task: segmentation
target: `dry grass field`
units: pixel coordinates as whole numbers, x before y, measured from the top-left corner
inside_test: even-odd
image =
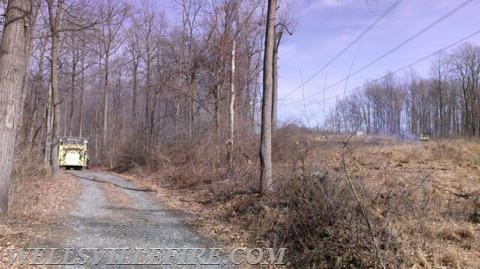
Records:
[[[480,202],[480,143],[462,140],[448,141],[424,142],[410,142],[392,145],[352,146],[345,150],[346,168],[355,182],[369,216],[379,229],[389,233],[389,237],[398,244],[398,253],[402,259],[402,265],[422,268],[480,268],[480,228],[479,224]],[[336,170],[339,159],[333,156],[325,162],[330,169]]]
[[[237,177],[223,177],[197,165],[194,176],[188,168],[178,169],[182,163],[171,160],[156,172],[148,173],[141,169],[131,171],[128,177],[140,184],[155,188],[159,199],[172,209],[186,212],[195,216],[191,223],[207,235],[228,243],[233,247],[238,245],[288,247],[289,268],[480,268],[480,142],[467,140],[417,141],[398,141],[392,138],[361,136],[328,136],[290,132],[276,134],[274,145],[274,175],[276,182],[276,194],[265,198],[256,193],[258,182],[255,163],[238,163]]]

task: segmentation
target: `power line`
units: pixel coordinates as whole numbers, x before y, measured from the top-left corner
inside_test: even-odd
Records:
[[[359,47],[353,60],[350,66],[348,73],[348,77],[345,83],[344,93],[344,95],[347,89],[350,76],[351,73],[356,60],[358,56],[359,50],[360,52],[360,47]]]
[[[393,48],[384,53],[380,56],[374,59],[374,60],[363,66],[348,76],[332,84],[326,88],[326,90],[330,89],[344,82],[350,78],[358,74],[387,56],[391,54],[407,44],[413,40],[426,32],[433,27],[446,19],[464,7],[468,4],[474,0],[466,0],[456,7],[448,12],[443,16],[433,22],[421,30],[399,44]],[[308,99],[319,94],[318,92],[306,97]]]
[[[442,48],[435,51],[434,52],[414,61],[414,62],[411,63],[395,70],[390,73],[395,74],[409,68],[434,56],[437,54],[449,49],[460,44],[477,35],[480,34],[480,29],[476,31],[475,31],[460,39]],[[345,96],[345,92],[353,92],[362,88],[364,86],[358,86],[349,90],[344,92],[343,96]],[[324,98],[320,100],[322,102],[329,101],[337,98],[337,96],[333,96],[335,97]],[[294,104],[302,104],[298,101],[294,101],[292,102],[284,105],[286,106]],[[375,82],[379,81],[383,77],[371,80],[371,82]],[[316,93],[306,98],[308,99],[321,93]],[[325,89],[331,88],[330,86]]]
[[[331,65],[333,63],[347,51],[356,43],[361,39],[371,30],[384,18],[400,4],[404,0],[397,0],[379,17],[373,22],[361,33],[344,48],[324,65],[304,81],[297,87],[285,95],[283,98],[287,97],[304,86],[314,78],[321,72]]]

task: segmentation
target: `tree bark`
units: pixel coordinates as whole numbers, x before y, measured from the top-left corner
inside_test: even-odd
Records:
[[[79,110],[79,136],[83,138],[83,134],[84,108],[83,110],[84,102],[85,80],[85,52],[82,52],[81,61],[81,72],[80,91]]]
[[[237,42],[233,41],[231,58],[231,62],[230,85],[230,96],[229,119],[229,127],[230,135],[229,140],[227,143],[227,157],[230,171],[234,170],[233,169],[233,158],[234,138],[235,116],[235,108],[234,110],[235,104],[235,63],[236,47],[236,43]]]
[[[63,13],[63,6],[64,0],[58,0],[56,4],[56,9],[54,6],[54,0],[48,0],[47,3],[49,15],[50,27],[52,36],[51,39],[51,71],[50,75],[52,96],[53,115],[52,128],[52,139],[51,162],[53,176],[57,176],[59,169],[58,162],[60,131],[60,102],[58,78],[58,63],[60,39],[60,24]]]
[[[132,110],[131,112],[134,124],[135,124],[135,131],[137,127],[137,109],[138,81],[138,72],[139,60],[135,53],[134,52],[133,59],[133,78],[132,97]]]
[[[49,169],[51,172],[52,166],[51,159],[52,143],[52,138],[53,140],[52,130],[53,113],[52,104],[52,95],[51,82],[50,82],[48,87],[48,91],[47,98],[45,106],[46,131],[45,144],[44,165],[44,169]]]
[[[262,113],[261,136],[260,162],[261,166],[261,192],[264,194],[273,191],[272,168],[272,160],[271,156],[272,152],[271,138],[272,134],[272,102],[273,74],[272,70],[273,64],[273,58],[275,42],[275,35],[274,30],[277,4],[277,0],[268,0],[267,23],[265,39],[265,44],[263,82],[263,92]]]
[[[11,182],[11,174],[14,156],[14,151],[17,129],[22,116],[23,102],[22,98],[25,86],[30,38],[31,38],[30,32],[32,27],[31,15],[32,9],[32,0],[9,0],[7,6],[6,15],[6,19],[1,42],[0,47],[1,52],[0,57],[0,215],[6,214],[8,207],[8,195]]]
[[[276,130],[277,126],[278,103],[278,53],[283,31],[279,30],[275,35],[275,43],[273,53],[273,61],[272,66],[273,70],[272,76],[273,74],[272,103],[272,129],[273,133]]]
[[[108,91],[109,79],[110,51],[107,49],[105,53],[104,75],[103,96],[103,134],[102,139],[103,155],[102,153],[104,163],[108,158],[109,150],[110,150],[108,146]]]
[[[77,76],[76,72],[77,72],[78,57],[74,47],[72,54],[73,54],[72,64],[71,83],[70,102],[68,116],[68,122],[65,122],[65,126],[67,126],[67,132],[69,136],[73,136],[73,130],[75,126],[74,124],[75,108],[75,89],[77,82]],[[78,135],[77,131],[75,133]]]

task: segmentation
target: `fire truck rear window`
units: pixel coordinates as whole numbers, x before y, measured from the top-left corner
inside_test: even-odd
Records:
[[[64,140],[63,138],[63,143],[66,144],[83,144],[83,139],[77,138],[65,138]]]

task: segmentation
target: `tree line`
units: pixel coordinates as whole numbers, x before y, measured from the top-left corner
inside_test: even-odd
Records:
[[[58,100],[53,100],[54,114],[58,112],[58,136],[82,136],[89,138],[93,162],[114,166],[121,146],[127,143],[147,155],[154,149],[154,145],[172,142],[176,139],[193,137],[210,130],[218,140],[226,141],[224,132],[228,114],[229,84],[235,82],[237,89],[236,108],[237,118],[246,128],[253,128],[255,111],[259,93],[258,76],[260,71],[262,10],[261,2],[219,1],[214,5],[207,5],[206,1],[183,0],[177,2],[181,20],[180,25],[170,24],[165,13],[154,9],[150,4],[135,6],[125,1],[93,1],[88,5],[72,2],[64,10],[70,12],[62,19],[61,28],[43,27],[41,20],[36,30],[40,38],[35,39],[30,74],[32,81],[25,107],[25,122],[31,123],[24,127],[23,140],[34,148],[43,150],[43,144],[49,131],[45,123],[45,109],[49,104],[48,88],[54,88],[58,84]],[[51,72],[49,56],[52,45],[49,36],[56,31],[62,36],[57,58],[58,62],[58,83],[47,81],[44,76]],[[236,41],[237,74],[231,82],[230,75],[231,53],[234,41]]]
[[[361,130],[369,134],[395,135],[408,138],[422,134],[440,138],[465,136],[470,137],[480,137],[480,47],[466,42],[449,54],[442,52],[435,55],[429,70],[429,77],[423,79],[415,70],[411,69],[402,76],[397,75],[390,72],[379,79],[368,81],[364,84],[360,91],[353,93],[337,101],[325,122],[326,126],[331,130],[338,132],[353,132]]]
[[[213,170],[232,165],[234,144],[246,134],[255,136],[264,120],[268,121],[268,128],[262,128],[262,135],[276,125],[277,55],[282,35],[289,23],[288,9],[276,1],[206,0],[174,0],[174,15],[154,6],[155,1],[101,0],[10,0],[1,2],[6,15],[2,36],[2,51],[7,51],[0,60],[2,76],[13,75],[18,77],[0,78],[4,84],[14,79],[16,84],[1,93],[15,94],[21,92],[21,96],[2,96],[0,116],[8,121],[0,133],[8,145],[2,145],[0,175],[1,206],[5,206],[13,158],[23,152],[29,162],[41,160],[45,169],[55,175],[58,171],[58,146],[61,137],[72,136],[88,138],[91,163],[111,168],[125,162],[148,166],[162,147],[176,145],[183,147],[199,141],[207,141],[213,150],[203,153],[205,161]],[[265,117],[260,117],[265,87],[262,83],[261,76],[265,64],[268,65],[268,107],[263,107]],[[23,46],[21,52],[8,46]],[[269,143],[272,136],[262,139],[262,143]],[[11,65],[16,60],[20,66]],[[271,150],[261,156],[271,155]],[[264,53],[266,45],[269,57]],[[267,177],[267,183],[271,178],[271,172]],[[13,69],[3,68],[10,64]]]

